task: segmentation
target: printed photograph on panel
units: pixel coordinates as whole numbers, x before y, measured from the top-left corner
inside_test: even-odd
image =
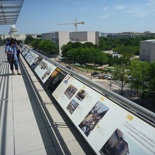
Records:
[[[45,83],[46,88],[52,93],[53,93],[53,92],[61,82],[63,80],[67,73],[66,73],[58,68],[55,69],[55,70],[50,76]]]
[[[26,48],[22,53],[23,57],[24,57],[29,53],[29,49]]]
[[[67,107],[67,110],[72,114],[78,106],[80,104],[75,100],[73,99],[69,104]]]
[[[79,100],[82,101],[87,95],[88,93],[84,90],[83,89],[79,90],[79,91],[75,97]]]
[[[107,112],[110,109],[102,103],[103,102],[98,101],[88,114],[86,116],[83,121],[79,124],[79,126],[86,136],[89,136],[90,132],[92,131],[102,118]]]
[[[35,69],[41,61],[42,59],[42,57],[38,56],[36,58],[35,56],[33,63],[31,65],[32,69]]]
[[[127,142],[125,141],[123,132],[122,132],[118,129],[115,130],[115,131],[105,144],[101,149],[99,152],[102,154],[100,155],[129,155],[129,147]]]
[[[23,50],[26,50],[26,47],[23,46],[20,50],[21,53],[25,51]]]
[[[48,67],[46,72],[45,72],[41,78],[43,80],[48,76],[50,75],[52,70],[53,70],[52,67]]]
[[[77,88],[72,85],[69,85],[69,86],[64,93],[68,98],[68,99],[72,99],[70,98],[76,93],[77,89]]]
[[[103,155],[149,155],[154,155],[154,147],[152,141],[149,141],[152,139],[146,139],[146,135],[145,135],[142,133],[138,133],[136,129],[134,127],[131,131],[130,129],[127,133],[125,129],[125,132],[122,131],[122,130],[121,130],[117,128],[112,134],[110,137],[99,151],[100,154]]]
[[[68,84],[69,80],[72,78],[70,77],[72,76],[68,75],[64,78],[63,82],[66,84]]]
[[[42,59],[42,60],[35,69],[36,70],[34,70],[43,83],[47,82],[46,81],[52,73],[56,68],[57,67],[51,64],[51,63],[44,59]]]

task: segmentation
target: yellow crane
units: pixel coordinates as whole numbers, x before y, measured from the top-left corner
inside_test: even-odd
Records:
[[[74,23],[61,23],[56,25],[67,25],[74,24],[76,33],[77,31],[77,25],[80,24],[84,24],[84,22],[77,22],[77,20],[76,18]]]

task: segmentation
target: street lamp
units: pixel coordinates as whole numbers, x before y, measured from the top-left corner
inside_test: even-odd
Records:
[[[109,86],[111,91],[111,89],[112,85],[110,81]]]

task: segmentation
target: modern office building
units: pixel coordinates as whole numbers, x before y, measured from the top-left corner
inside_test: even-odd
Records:
[[[69,32],[63,31],[60,31],[56,32],[44,33],[42,34],[42,38],[43,40],[47,39],[50,40],[59,46],[59,55],[61,55],[61,48],[63,45],[68,43],[69,42],[79,42],[83,43],[88,42],[92,42],[93,44],[97,44],[98,46],[99,42],[99,32],[90,32],[86,31],[80,32]]]
[[[140,42],[140,53],[139,60],[150,62],[155,61],[155,39],[151,40],[147,40],[143,41]]]

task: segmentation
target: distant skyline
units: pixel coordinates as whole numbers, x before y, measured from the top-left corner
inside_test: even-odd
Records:
[[[97,31],[107,33],[135,32],[142,32],[149,31],[155,33],[155,0],[97,0],[99,1],[91,0],[58,0],[54,1],[50,0],[25,0],[18,18],[17,21],[16,26],[19,33],[27,34],[28,33],[38,33],[38,34],[51,32],[54,31],[67,31],[72,32],[76,30],[74,24],[62,25],[56,25],[63,23],[74,23],[76,18],[78,22],[83,22],[86,24],[78,24],[77,29],[79,31]],[[9,33],[10,27],[12,25],[0,25],[0,34],[5,34]]]

